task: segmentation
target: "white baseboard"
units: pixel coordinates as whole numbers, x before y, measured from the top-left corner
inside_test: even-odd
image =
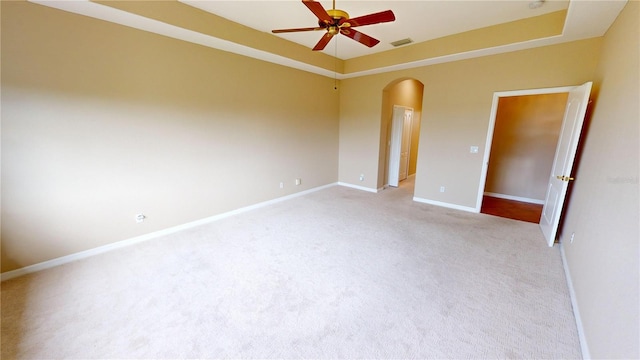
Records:
[[[523,202],[537,204],[543,205],[544,204],[544,200],[529,198],[516,196],[497,193],[488,192],[484,192],[484,195],[493,197],[498,198]]]
[[[460,205],[443,202],[427,199],[417,197],[413,197],[413,201],[444,207],[459,210],[476,213],[480,212],[475,208],[473,207],[462,206]]]
[[[342,186],[352,188],[369,192],[377,193],[382,189],[376,189],[360,186],[342,182],[340,182],[336,183],[340,186]]]
[[[568,266],[563,244],[564,243],[560,242],[560,249],[561,257],[565,274],[570,296],[573,312],[575,318],[581,349],[583,359],[591,359],[589,348],[586,339],[584,332],[584,329],[579,310],[573,285],[572,280]]]
[[[337,185],[337,183],[332,183],[289,195],[251,205],[213,216],[180,225],[132,238],[119,241],[87,250],[49,260],[0,274],[0,282],[31,273],[43,270],[103,253],[117,249],[129,246],[163,236],[226,218],[235,215],[298,197],[327,188],[332,187]]]

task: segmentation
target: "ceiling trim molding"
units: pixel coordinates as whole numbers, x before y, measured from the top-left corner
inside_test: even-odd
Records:
[[[603,35],[625,5],[627,1],[603,1],[599,2],[579,0],[572,0],[569,5],[564,29],[561,35],[453,54],[388,66],[357,72],[343,74],[261,50],[190,30],[86,0],[28,0],[29,2],[134,28],[228,52],[340,80],[432,65],[510,52],[596,37]],[[597,11],[606,11],[608,24],[595,26],[584,19],[591,19],[587,15]]]
[[[570,39],[559,35],[546,38],[532,40],[493,47],[441,56],[405,63],[345,74],[341,75],[343,79],[372,75],[389,72],[404,70],[456,61],[469,59],[511,52],[545,46],[553,45],[581,39]]]
[[[333,78],[335,73],[329,70],[265,51],[238,44],[233,42],[197,32],[128,12],[86,0],[28,0],[29,2],[109,22],[196,44],[280,65]]]

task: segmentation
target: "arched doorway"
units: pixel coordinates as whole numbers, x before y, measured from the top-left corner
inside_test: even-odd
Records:
[[[378,168],[378,188],[387,187],[389,183],[389,165],[391,145],[391,138],[394,109],[403,108],[412,110],[411,122],[409,122],[410,130],[406,131],[411,138],[405,139],[409,144],[407,173],[410,177],[416,174],[417,158],[421,120],[424,84],[416,79],[408,78],[400,78],[391,82],[383,89],[382,100],[380,135],[380,148]]]

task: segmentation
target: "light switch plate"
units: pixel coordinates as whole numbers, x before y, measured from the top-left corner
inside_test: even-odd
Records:
[[[470,153],[478,153],[479,151],[479,147],[477,146],[471,146],[470,149]]]

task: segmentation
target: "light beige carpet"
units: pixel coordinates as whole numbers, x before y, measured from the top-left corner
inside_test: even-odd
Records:
[[[536,224],[453,210],[412,202],[410,182],[401,187],[374,194],[337,186],[186,231],[2,283],[2,358],[375,358],[581,358],[578,337],[558,248],[547,248]]]

